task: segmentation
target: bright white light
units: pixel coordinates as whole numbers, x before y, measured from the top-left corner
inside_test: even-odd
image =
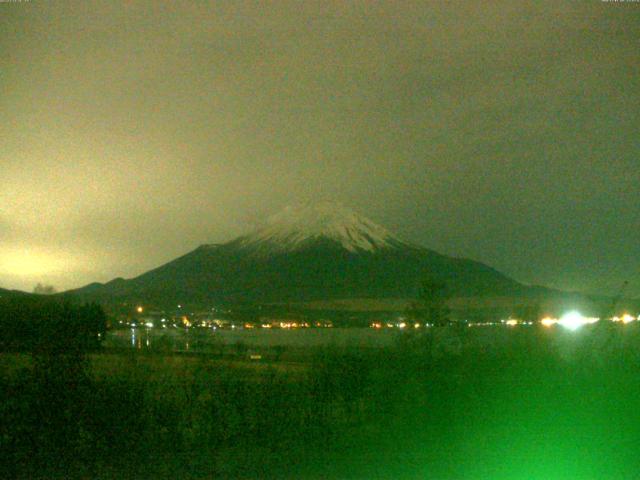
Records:
[[[591,324],[596,322],[600,319],[596,318],[591,318],[582,316],[579,312],[574,311],[566,314],[558,321],[559,324],[568,329],[574,331],[586,324]]]
[[[559,321],[560,325],[570,330],[576,330],[584,324],[582,315],[577,312],[571,312],[564,315]]]

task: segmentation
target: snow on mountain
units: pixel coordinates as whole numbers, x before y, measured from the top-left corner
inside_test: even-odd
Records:
[[[339,204],[331,202],[322,202],[298,207],[288,207],[279,213],[269,218],[264,226],[253,233],[239,239],[240,246],[281,251],[294,251],[314,240],[323,239],[334,241],[350,252],[366,251],[371,252],[378,249],[393,248],[405,244],[383,228],[370,220]]]

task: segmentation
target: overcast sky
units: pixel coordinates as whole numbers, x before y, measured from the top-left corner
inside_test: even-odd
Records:
[[[0,4],[0,287],[31,290],[37,282],[51,283],[59,289],[139,274],[204,244],[231,240],[283,207],[320,198],[338,200],[407,239],[447,254],[480,260],[521,281],[574,290],[612,292],[629,279],[629,294],[640,296],[640,4],[593,1],[390,2],[149,2],[33,0]]]

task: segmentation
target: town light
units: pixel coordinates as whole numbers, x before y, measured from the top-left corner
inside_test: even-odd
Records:
[[[550,317],[546,317],[541,320],[541,324],[546,327],[550,327],[558,323],[558,320]]]
[[[629,323],[635,320],[635,318],[634,317],[630,315],[625,313],[620,320],[625,324]]]

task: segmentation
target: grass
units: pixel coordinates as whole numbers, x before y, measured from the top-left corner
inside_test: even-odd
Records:
[[[636,324],[609,328],[592,327],[577,332],[537,329],[438,330],[429,334],[407,336],[395,347],[372,350],[317,348],[301,363],[258,362],[193,355],[149,354],[94,354],[85,359],[57,357],[32,359],[23,355],[0,355],[0,452],[2,478],[240,478],[539,479],[633,479],[640,466],[636,450],[640,437],[640,330]]]

